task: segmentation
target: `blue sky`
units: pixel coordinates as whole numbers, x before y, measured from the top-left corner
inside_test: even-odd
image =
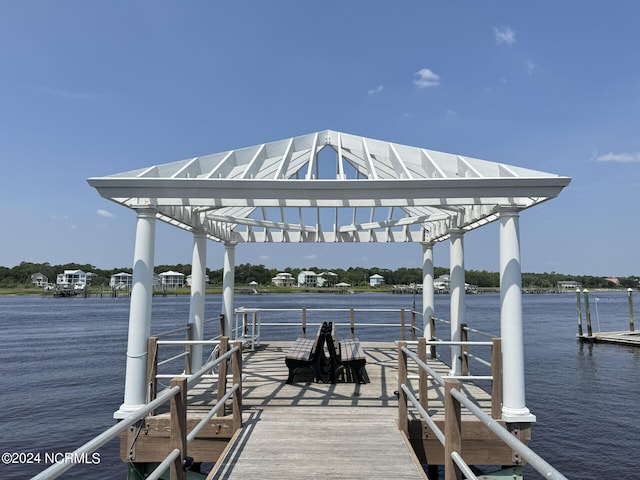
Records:
[[[571,176],[573,180],[557,199],[521,213],[522,265],[524,271],[615,276],[640,275],[637,245],[640,234],[637,194],[640,181],[640,66],[638,62],[640,3],[629,1],[606,2],[420,1],[236,1],[62,1],[6,0],[0,3],[0,208],[0,265],[11,267],[21,262],[88,263],[101,268],[127,267],[133,261],[134,213],[103,199],[86,183],[86,179],[329,129]],[[235,260],[280,268],[288,266],[331,268],[353,266],[393,268],[420,266],[421,250],[419,245],[239,245]],[[465,236],[465,267],[478,270],[498,271],[498,229],[496,223]],[[156,254],[156,264],[191,263],[191,235],[159,224]],[[215,269],[222,267],[222,247],[210,243],[207,265]],[[435,250],[436,266],[448,266],[448,245],[439,243]]]

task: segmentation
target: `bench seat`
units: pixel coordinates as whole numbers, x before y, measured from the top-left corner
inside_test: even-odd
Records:
[[[331,383],[336,383],[339,374],[348,379],[353,378],[354,383],[368,383],[368,377],[365,369],[366,361],[365,352],[357,338],[339,340],[335,325],[330,324],[329,333],[326,340],[331,362],[330,379]]]
[[[289,371],[288,377],[286,383],[292,385],[295,375],[299,369],[311,369],[314,375],[315,381],[321,381],[321,367],[324,356],[323,350],[324,336],[322,325],[318,330],[317,334],[315,338],[298,338],[286,354],[285,359],[285,363]]]

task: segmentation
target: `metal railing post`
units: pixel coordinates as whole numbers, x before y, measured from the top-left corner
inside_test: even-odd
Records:
[[[462,473],[452,458],[452,452],[461,452],[462,438],[461,404],[451,395],[451,390],[455,389],[460,390],[460,382],[456,380],[448,379],[445,382],[445,456],[444,460],[445,464],[445,480],[462,480]]]
[[[227,361],[225,360],[219,364],[218,369],[218,384],[217,401],[219,402],[225,394],[227,389]],[[229,338],[225,336],[220,338],[220,345],[219,356],[224,355],[228,350]],[[218,412],[218,416],[221,417],[225,416],[225,410],[224,405]]]
[[[398,343],[398,423],[399,429],[403,432],[408,435],[408,418],[407,399],[407,395],[402,386],[407,383],[407,356],[403,349],[406,348],[406,342],[402,341]]]
[[[170,476],[171,480],[186,480],[186,472],[184,468],[187,455],[187,443],[186,439],[187,433],[187,378],[176,378],[171,380],[170,387],[180,387],[180,392],[172,397],[170,401],[170,422],[171,426],[170,433],[170,450],[178,449],[181,454],[171,463],[170,470]]]

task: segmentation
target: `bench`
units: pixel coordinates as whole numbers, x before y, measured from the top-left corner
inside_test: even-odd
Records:
[[[352,378],[355,383],[368,383],[368,377],[365,369],[366,361],[365,353],[358,339],[357,338],[341,340],[338,338],[336,326],[330,322],[328,328],[328,333],[325,340],[329,352],[330,362],[330,383],[336,383],[338,376],[346,377],[346,379]]]
[[[316,381],[321,381],[322,365],[324,358],[324,343],[325,331],[327,327],[326,323],[319,327],[315,338],[298,338],[286,355],[285,362],[289,372],[286,384],[292,384],[295,376],[299,369],[312,369]]]

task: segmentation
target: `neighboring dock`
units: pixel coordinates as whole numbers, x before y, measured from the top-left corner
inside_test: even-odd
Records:
[[[589,293],[586,288],[581,292],[579,288],[576,291],[576,295],[578,319],[578,340],[583,343],[607,343],[636,346],[640,346],[640,331],[635,331],[633,305],[633,291],[630,287],[627,291],[627,296],[629,312],[629,330],[620,331],[600,332],[594,334],[591,319],[591,312],[589,298]],[[583,330],[582,313],[581,294],[583,294],[585,313],[585,317],[587,330],[586,335]],[[596,309],[598,299],[596,297]]]
[[[614,331],[612,332],[598,332],[590,336],[586,335],[579,336],[581,342],[603,343],[607,343],[636,346],[636,347],[640,347],[640,331]]]

